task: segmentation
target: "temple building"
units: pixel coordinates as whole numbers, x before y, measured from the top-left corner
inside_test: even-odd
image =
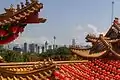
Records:
[[[88,34],[86,37],[86,41],[92,44],[92,46],[91,47],[83,48],[80,47],[75,45],[75,41],[73,39],[73,44],[69,48],[71,51],[73,56],[78,56],[82,59],[78,60],[62,61],[54,61],[52,58],[44,59],[44,61],[28,62],[13,62],[7,63],[0,55],[0,80],[120,80],[120,26],[117,18],[115,18],[115,21],[105,35],[101,34],[97,37],[94,35]],[[21,5],[17,5],[16,9],[12,6],[8,9],[5,8],[6,13],[1,14],[0,17],[0,43],[1,45],[10,43],[18,37],[20,33],[24,32],[24,29],[27,24],[36,23],[43,23],[47,20],[43,18],[38,18],[38,12],[43,8],[43,4],[41,2],[40,4],[38,0],[30,0],[30,2],[26,0],[25,6],[21,1]],[[31,52],[34,52],[34,44],[31,44]],[[46,47],[42,46],[42,53]],[[10,25],[7,24],[12,24]]]

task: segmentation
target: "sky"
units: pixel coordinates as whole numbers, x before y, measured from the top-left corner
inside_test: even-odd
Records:
[[[44,4],[44,8],[41,10],[40,17],[43,17],[47,19],[48,20],[44,23],[38,24],[27,25],[24,32],[13,42],[16,43],[22,43],[26,42],[31,43],[31,42],[35,43],[39,43],[43,44],[47,40],[49,44],[53,44],[53,37],[56,36],[56,44],[71,44],[71,40],[74,38],[76,39],[76,43],[79,44],[85,44],[85,36],[89,33],[98,35],[100,33],[105,33],[109,28],[111,24],[112,3],[113,0],[39,0],[40,2]],[[2,0],[0,4],[0,11],[1,13],[4,12],[4,8],[8,8],[10,4],[14,4],[15,7],[16,5],[16,4],[21,2],[22,1],[24,2],[25,0]],[[115,3],[114,6],[114,17],[120,17],[120,1],[118,0],[114,0]]]

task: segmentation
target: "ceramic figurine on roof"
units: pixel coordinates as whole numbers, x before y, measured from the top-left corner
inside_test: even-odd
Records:
[[[115,18],[113,23],[115,24],[119,24],[119,18],[115,17],[117,18]]]
[[[31,2],[30,2],[27,0],[26,1],[25,6],[23,2],[21,2],[20,6],[18,3],[17,8],[13,7],[12,3],[9,9],[5,8],[5,13],[1,14],[0,15],[0,45],[6,44],[11,42],[17,38],[20,35],[18,34],[23,32],[26,25],[28,24],[37,23],[37,24],[39,23],[43,23],[47,20],[43,18],[39,18],[39,14],[38,14],[43,7],[43,4],[38,2],[37,0],[31,0]]]

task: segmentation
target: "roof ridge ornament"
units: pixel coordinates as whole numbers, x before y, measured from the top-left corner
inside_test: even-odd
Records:
[[[23,2],[19,3],[21,4],[21,8],[24,8],[24,6]]]
[[[10,6],[10,9],[13,9],[14,7],[14,5],[12,3]]]
[[[30,4],[28,0],[26,0],[26,1],[25,5],[29,5]]]
[[[87,52],[83,51],[85,50],[78,47],[79,48],[77,48],[73,46],[72,48],[71,46],[71,51],[74,53],[78,54],[79,56],[87,58],[89,57],[90,58],[94,58],[92,57],[96,58],[100,57],[99,58],[103,56],[105,57],[106,58],[111,58],[111,56],[109,56],[109,55],[111,52],[113,57],[114,56],[116,58],[120,59],[120,53],[119,55],[120,49],[119,50],[120,42],[120,27],[119,18],[116,17],[114,20],[113,24],[112,25],[108,31],[105,35],[101,34],[98,36],[100,37],[96,37],[92,35],[92,37],[89,33],[86,38],[87,40],[87,42],[91,42],[92,43],[92,47],[87,50]],[[102,54],[101,50],[102,51],[106,51],[106,53],[102,52],[105,54]],[[100,55],[95,56],[95,54],[99,53],[98,54]],[[105,56],[103,55],[107,55],[108,56]],[[91,56],[92,55],[94,56]]]

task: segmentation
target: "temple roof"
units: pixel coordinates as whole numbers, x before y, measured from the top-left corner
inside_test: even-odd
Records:
[[[86,37],[86,42],[90,42],[92,45],[91,47],[86,49],[82,49],[81,47],[77,46],[70,46],[71,51],[77,55],[81,56],[82,57],[87,59],[90,58],[103,58],[120,59],[120,48],[119,50],[120,46],[120,23],[117,22],[119,21],[115,21],[105,35],[101,34],[100,33],[98,37],[97,38],[94,34],[90,35],[92,34],[88,34]]]
[[[41,10],[43,8],[43,4],[38,2],[37,0],[31,0],[31,3],[26,0],[26,4],[24,5],[22,1],[21,4],[21,9],[19,4],[18,6],[17,4],[17,8],[14,8],[12,5],[11,7],[7,9],[5,8],[6,13],[1,14],[0,17],[0,25],[4,25],[14,23],[23,22],[23,20],[27,20],[28,17],[33,16],[33,14],[40,12],[40,8]],[[42,24],[43,23],[47,20],[43,18],[39,18],[39,20]]]
[[[59,70],[56,70],[54,73],[54,74],[56,78],[56,79],[61,80],[120,80],[120,60],[116,60],[100,59],[92,59],[94,60],[90,60],[87,62],[79,62],[81,61],[77,62],[79,63],[75,62],[64,64],[62,64],[58,66]]]
[[[119,80],[120,78],[120,60],[113,60],[105,58],[103,59],[97,59],[76,61],[51,61],[37,62],[33,62],[11,63],[0,63],[0,80],[12,80],[10,79],[19,80],[52,80],[56,79],[61,80],[93,80],[108,80],[112,79],[115,80]]]
[[[0,63],[0,80],[46,80],[50,77],[51,77],[53,70],[54,72],[55,67],[54,63],[53,65],[52,62],[48,61],[48,62],[46,61],[44,62],[31,62],[17,63]]]

